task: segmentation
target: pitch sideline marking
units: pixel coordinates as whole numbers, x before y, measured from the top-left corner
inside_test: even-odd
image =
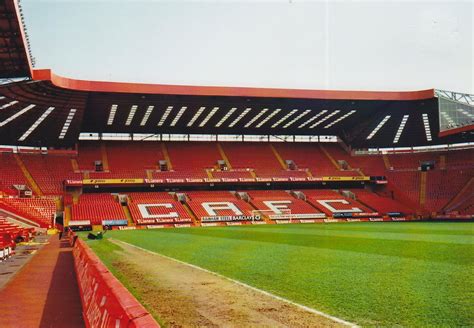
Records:
[[[198,266],[155,252],[149,250],[129,243],[111,238],[107,238],[111,241],[125,244],[151,254],[160,256],[173,261],[216,276],[232,282],[236,284],[247,288],[265,295],[276,299],[295,306],[306,311],[313,313],[347,326],[356,328],[360,326],[320,311],[298,303],[292,301],[255,287],[231,278],[224,276],[220,274]]]

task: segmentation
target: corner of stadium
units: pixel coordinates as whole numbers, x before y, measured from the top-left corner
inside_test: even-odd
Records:
[[[215,327],[268,326],[474,326],[472,292],[474,217],[474,95],[436,89],[398,92],[388,91],[346,91],[145,84],[78,80],[57,75],[51,69],[34,69],[18,0],[4,0],[0,9],[0,234],[0,327],[108,327],[211,326]]]

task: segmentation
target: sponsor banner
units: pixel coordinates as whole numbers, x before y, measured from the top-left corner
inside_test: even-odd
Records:
[[[300,223],[316,223],[316,220],[306,219],[302,219],[301,218]]]
[[[270,182],[273,180],[270,178],[256,178],[255,180],[259,182]]]
[[[347,222],[359,222],[362,220],[360,219],[347,219]]]
[[[165,227],[162,225],[147,225],[146,228],[149,229],[161,229]]]
[[[237,178],[221,178],[222,182],[237,182],[240,180]]]
[[[404,217],[391,217],[390,219],[393,221],[406,221],[406,218]]]
[[[207,182],[212,183],[219,182],[223,181],[219,178],[205,178],[204,181]]]
[[[323,221],[326,223],[333,223],[340,222],[340,220],[338,219],[324,219]]]
[[[201,223],[201,226],[210,227],[215,226],[219,226],[219,223],[214,222],[212,223],[203,223],[205,222]]]
[[[215,216],[201,217],[201,221],[204,222],[227,222],[244,221],[248,221],[261,220],[261,217],[258,215],[253,215],[249,216],[243,215],[238,215],[234,216]]]
[[[151,224],[156,223],[156,220],[154,219],[137,219],[137,224]]]
[[[174,221],[178,223],[187,223],[193,221],[189,218],[176,218]],[[161,221],[159,220],[156,221],[159,223],[161,223]]]
[[[306,180],[309,181],[323,181],[323,178],[319,177],[307,177]]]
[[[474,215],[468,215],[450,214],[446,214],[444,215],[438,215],[434,217],[437,219],[469,219],[474,218]]]
[[[277,214],[269,215],[269,218],[273,220],[282,220],[301,219],[309,219],[324,218],[326,217],[324,213],[307,213],[305,214]]]
[[[256,225],[265,224],[267,223],[264,221],[252,221],[251,223]]]
[[[386,184],[389,182],[386,180],[376,180],[375,183],[378,184]]]
[[[369,218],[369,221],[374,222],[379,222],[384,221],[383,218]]]
[[[166,179],[166,182],[169,183],[184,183],[185,181],[184,179],[176,178],[170,178]]]
[[[102,225],[117,226],[124,226],[128,225],[128,221],[126,220],[102,220]]]
[[[73,226],[69,225],[69,229],[72,231],[92,231],[92,226],[90,225],[83,225]]]
[[[241,182],[255,182],[255,179],[253,178],[239,178],[237,179]]]
[[[370,177],[366,176],[325,176],[327,177],[322,177],[322,181],[370,181]]]
[[[290,220],[279,220],[274,222],[278,223],[276,224],[287,224],[291,223]]]
[[[204,182],[204,179],[198,178],[186,178],[186,182],[191,183],[200,183]]]
[[[229,226],[235,226],[242,225],[242,222],[226,222],[226,225]]]
[[[146,225],[165,224],[170,224],[184,222],[189,222],[192,220],[188,219],[177,220],[171,219],[138,219],[136,220],[138,225]]]
[[[307,178],[305,177],[290,177],[290,179],[289,177],[290,181],[307,181]]]
[[[150,184],[161,184],[165,182],[165,180],[163,179],[144,179],[145,183]]]
[[[71,186],[81,186],[83,185],[83,181],[81,180],[65,180],[65,184]]]
[[[77,239],[73,247],[74,265],[79,287],[84,319],[86,327],[118,328],[135,327],[160,327],[147,311],[113,275],[90,249],[81,239]]]
[[[386,212],[387,216],[392,217],[398,217],[403,216],[403,214],[399,212],[387,212],[387,214]]]
[[[85,179],[82,181],[84,185],[91,185],[110,184],[140,184],[144,183],[144,179]]]
[[[69,150],[53,149],[49,149],[47,150],[48,154],[65,155],[77,155],[78,152],[75,150]]]
[[[159,218],[155,219],[155,222],[158,223],[171,223],[178,222],[181,220],[177,220],[172,218],[164,218],[158,219]],[[185,221],[187,221],[186,219]]]
[[[189,224],[174,224],[174,227],[179,228],[184,228],[191,227],[191,225]]]
[[[87,225],[91,225],[90,220],[72,220],[69,222],[69,226],[74,226]]]
[[[117,228],[119,228],[119,230],[136,230],[136,227],[134,226],[121,226]]]
[[[336,218],[352,218],[354,213],[350,212],[335,212],[334,214],[333,212],[333,217]]]
[[[355,212],[357,213],[352,213],[353,215],[353,217],[376,217],[381,215],[377,212],[369,212],[371,213],[365,212]]]
[[[289,178],[277,177],[275,177],[271,179],[274,181],[279,182],[285,182],[289,181]]]

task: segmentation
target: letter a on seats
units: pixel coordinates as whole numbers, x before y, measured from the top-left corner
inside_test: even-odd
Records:
[[[243,213],[234,203],[230,202],[203,202],[202,205],[203,207],[210,216],[217,216],[219,215],[215,212],[218,210],[229,210],[233,211],[235,215],[243,215]]]

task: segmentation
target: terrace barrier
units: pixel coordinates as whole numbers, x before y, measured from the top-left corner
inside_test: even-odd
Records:
[[[128,328],[140,327],[143,328],[155,328],[160,326],[149,313],[134,297],[112,274],[92,251],[85,242],[78,238],[71,232],[68,237],[70,241],[73,241],[73,252],[75,268],[83,310],[83,317],[87,328],[101,327]]]

